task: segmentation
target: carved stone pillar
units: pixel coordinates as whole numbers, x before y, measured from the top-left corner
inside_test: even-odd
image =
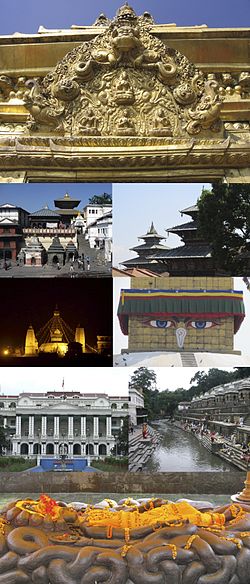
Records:
[[[42,416],[41,433],[42,436],[45,437],[46,437],[47,433],[47,416]]]
[[[111,438],[112,434],[111,427],[111,420],[112,420],[111,416],[107,416],[106,419],[106,438]]]
[[[29,436],[34,436],[34,416],[29,416]]]
[[[94,417],[94,421],[93,436],[94,438],[98,438],[99,436],[99,417]]]
[[[22,425],[21,420],[21,416],[16,416],[16,436],[21,437],[21,427]]]
[[[59,416],[55,416],[54,419],[54,437],[59,437]]]
[[[86,417],[84,416],[85,417],[81,417],[81,437],[84,438],[86,437]]]
[[[73,437],[74,427],[74,423],[73,416],[69,416],[68,419],[68,439],[72,439]]]

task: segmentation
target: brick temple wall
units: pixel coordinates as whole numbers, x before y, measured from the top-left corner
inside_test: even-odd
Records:
[[[211,352],[220,352],[224,353],[233,351],[234,328],[234,321],[233,317],[218,319],[212,322],[220,323],[214,325],[210,328],[204,329],[194,329],[190,323],[186,326],[187,332],[184,343],[183,349],[179,349],[176,336],[176,330],[174,327],[166,328],[157,328],[147,323],[153,321],[147,317],[130,317],[129,321],[128,348],[130,352],[153,351],[179,351],[179,350],[200,352],[204,351]]]

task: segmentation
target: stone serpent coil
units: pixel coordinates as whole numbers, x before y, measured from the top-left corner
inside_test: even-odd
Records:
[[[250,507],[226,506],[223,510],[225,521],[223,526],[204,527],[179,518],[166,523],[128,528],[102,525],[92,525],[87,509],[76,510],[66,506],[57,505],[41,512],[37,502],[25,501],[11,503],[2,510],[0,518],[0,584],[95,584],[99,583],[116,584],[132,583],[137,584],[250,584]],[[137,505],[137,510],[146,516],[147,512],[158,507],[163,509],[164,502],[159,500],[151,500],[149,504]],[[127,505],[122,503],[110,510],[115,520],[121,508],[133,514],[136,505]],[[102,515],[99,511],[97,517]]]

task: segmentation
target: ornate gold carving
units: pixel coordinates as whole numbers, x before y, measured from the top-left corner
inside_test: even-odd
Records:
[[[66,136],[99,136],[144,137],[157,136],[177,138],[197,134],[206,135],[211,132],[219,132],[221,127],[219,118],[221,99],[218,83],[206,77],[193,66],[186,58],[177,51],[166,47],[161,41],[151,34],[152,18],[147,12],[141,17],[137,17],[133,9],[126,4],[119,9],[115,18],[106,24],[104,34],[99,35],[92,41],[83,43],[67,55],[43,81],[36,81],[32,89],[24,94],[25,105],[31,114],[30,131],[46,132],[47,127],[54,128],[54,132]]]

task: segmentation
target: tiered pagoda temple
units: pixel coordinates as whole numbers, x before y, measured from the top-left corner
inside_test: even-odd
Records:
[[[164,237],[159,235],[156,231],[153,224],[147,234],[137,239],[144,239],[144,244],[130,249],[138,253],[138,257],[127,260],[121,263],[127,268],[145,268],[149,269],[156,274],[164,274],[168,273],[171,276],[221,276],[228,275],[223,270],[218,271],[211,256],[211,247],[205,239],[200,234],[198,227],[198,207],[196,204],[182,210],[180,214],[189,216],[191,220],[179,225],[166,229],[167,233],[177,234],[183,244],[175,248],[170,248],[159,243]]]
[[[72,219],[76,219],[79,213],[79,211],[77,208],[81,201],[82,200],[71,197],[67,192],[62,198],[58,198],[54,200],[55,209],[56,213],[60,215],[62,223],[70,226],[72,222]]]
[[[161,266],[162,267],[156,259],[154,259],[154,255],[158,256],[162,253],[168,252],[168,248],[159,242],[162,240],[167,238],[163,236],[158,234],[152,222],[150,227],[146,234],[137,238],[142,241],[143,239],[144,243],[134,247],[129,250],[138,253],[138,257],[127,260],[121,263],[128,268],[149,268],[152,272],[157,272],[159,268],[162,272]]]
[[[161,273],[168,271],[171,276],[180,276],[195,275],[199,276],[214,275],[224,275],[225,272],[218,274],[211,256],[211,247],[199,233],[198,224],[198,207],[196,204],[185,209],[181,210],[181,215],[191,216],[191,220],[182,224],[166,229],[167,233],[172,233],[177,235],[181,240],[184,245],[171,249],[157,251],[148,258],[153,261],[157,264],[157,271]]]

